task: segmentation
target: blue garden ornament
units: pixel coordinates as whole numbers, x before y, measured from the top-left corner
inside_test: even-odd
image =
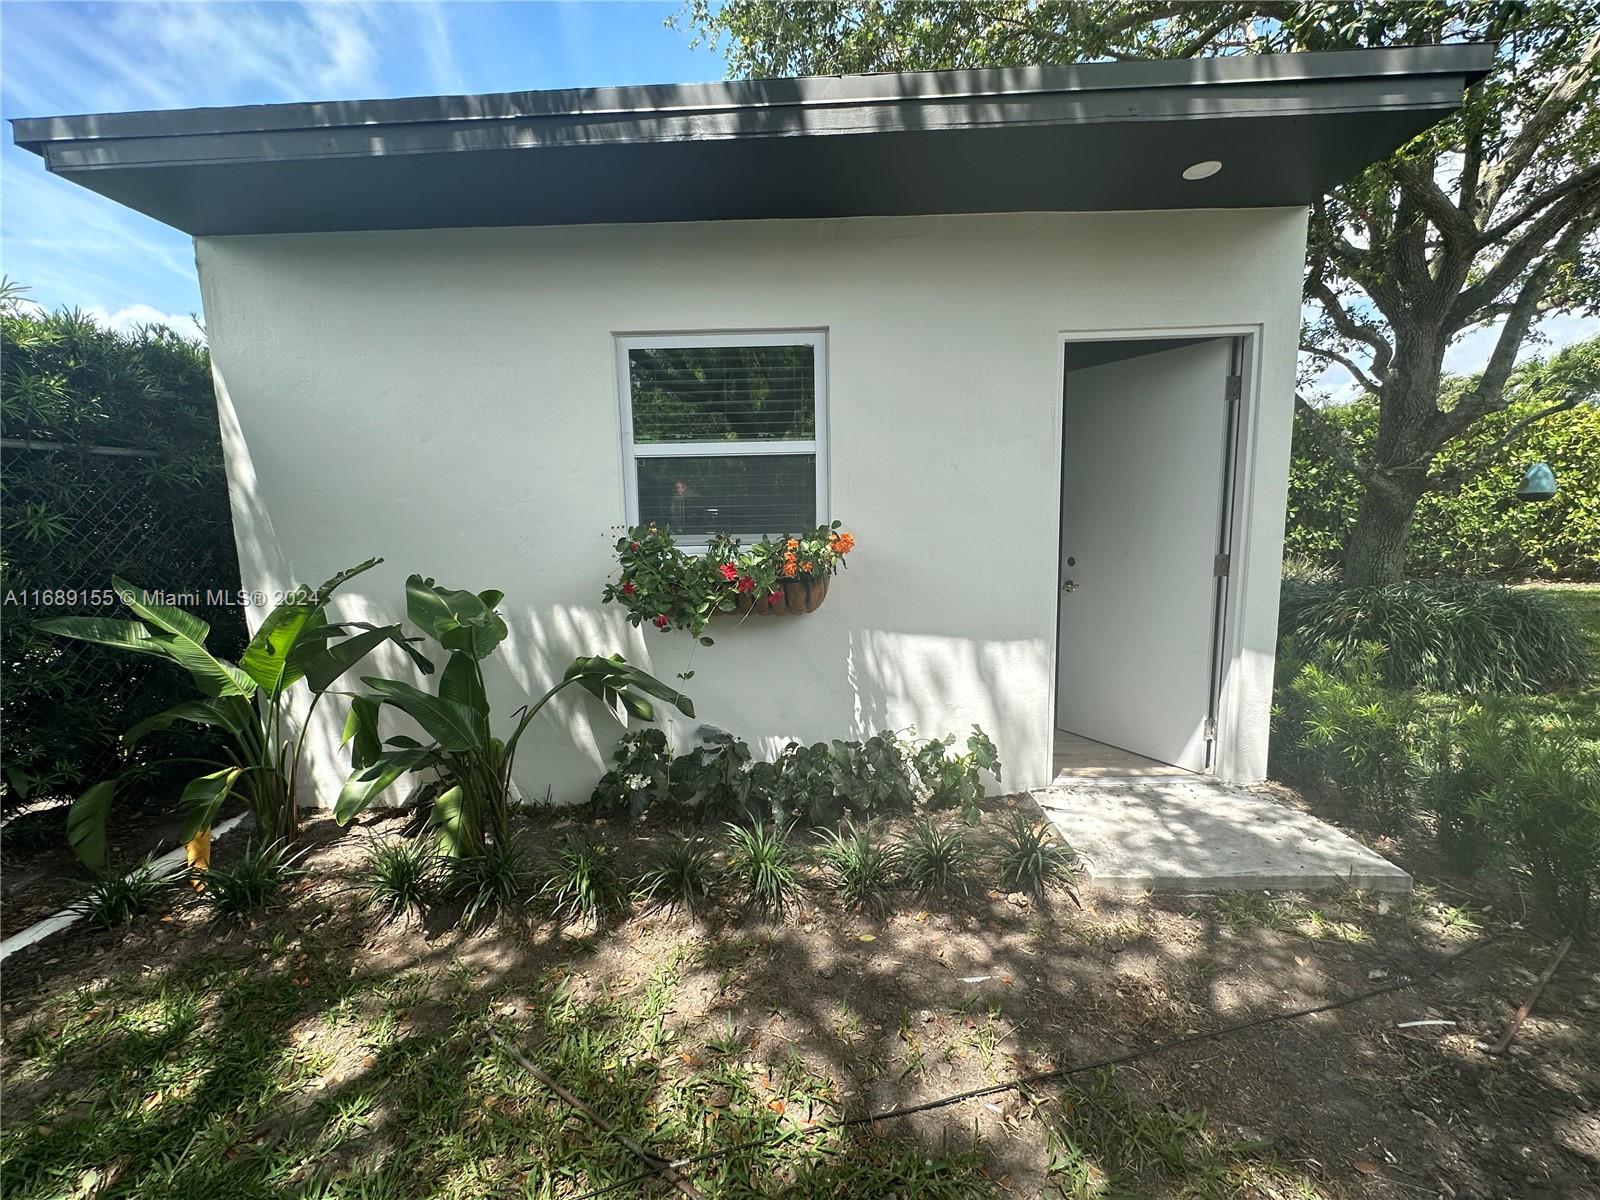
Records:
[[[1553,470],[1546,462],[1537,462],[1527,469],[1515,494],[1518,499],[1527,502],[1545,501],[1554,498],[1557,493],[1557,483]]]

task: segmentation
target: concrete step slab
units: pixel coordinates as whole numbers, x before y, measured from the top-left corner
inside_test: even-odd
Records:
[[[1281,803],[1265,793],[1229,785],[1198,775],[1153,774],[1142,776],[1059,778],[1052,786],[1031,792],[1053,825],[1077,853],[1094,885],[1118,892],[1210,893],[1243,890],[1315,890],[1348,885],[1379,892],[1404,893],[1413,887],[1410,874],[1331,825]]]

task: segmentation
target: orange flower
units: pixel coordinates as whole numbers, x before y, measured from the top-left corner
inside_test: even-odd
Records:
[[[848,532],[837,532],[830,535],[830,547],[837,553],[841,555],[847,554],[854,548],[855,542],[853,535]]]
[[[807,561],[801,564],[801,569],[808,574],[813,572],[815,564],[811,561]]]
[[[789,539],[786,544],[786,548],[790,551],[794,551],[798,549],[799,543],[798,539]]]
[[[797,564],[792,560],[786,561],[782,569],[782,574],[786,577],[795,577],[797,570]]]

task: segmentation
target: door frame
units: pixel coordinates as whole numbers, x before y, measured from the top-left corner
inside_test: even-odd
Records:
[[[1091,328],[1057,331],[1054,447],[1055,461],[1055,620],[1050,636],[1048,734],[1045,745],[1045,779],[1054,779],[1054,742],[1057,729],[1061,603],[1061,554],[1066,388],[1065,351],[1069,343],[1117,340],[1175,340],[1189,338],[1235,338],[1241,386],[1230,446],[1217,447],[1230,473],[1224,485],[1224,512],[1219,530],[1219,543],[1228,546],[1229,570],[1219,588],[1211,651],[1213,665],[1213,692],[1210,701],[1216,729],[1205,774],[1230,777],[1228,747],[1237,725],[1240,698],[1238,675],[1233,669],[1238,658],[1251,554],[1253,506],[1249,502],[1249,481],[1254,478],[1261,400],[1259,383],[1262,325],[1250,324]]]

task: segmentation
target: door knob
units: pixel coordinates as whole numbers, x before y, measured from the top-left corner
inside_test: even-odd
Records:
[[[1061,591],[1069,593],[1075,591],[1078,585],[1074,581],[1069,579],[1064,581],[1061,585]]]

